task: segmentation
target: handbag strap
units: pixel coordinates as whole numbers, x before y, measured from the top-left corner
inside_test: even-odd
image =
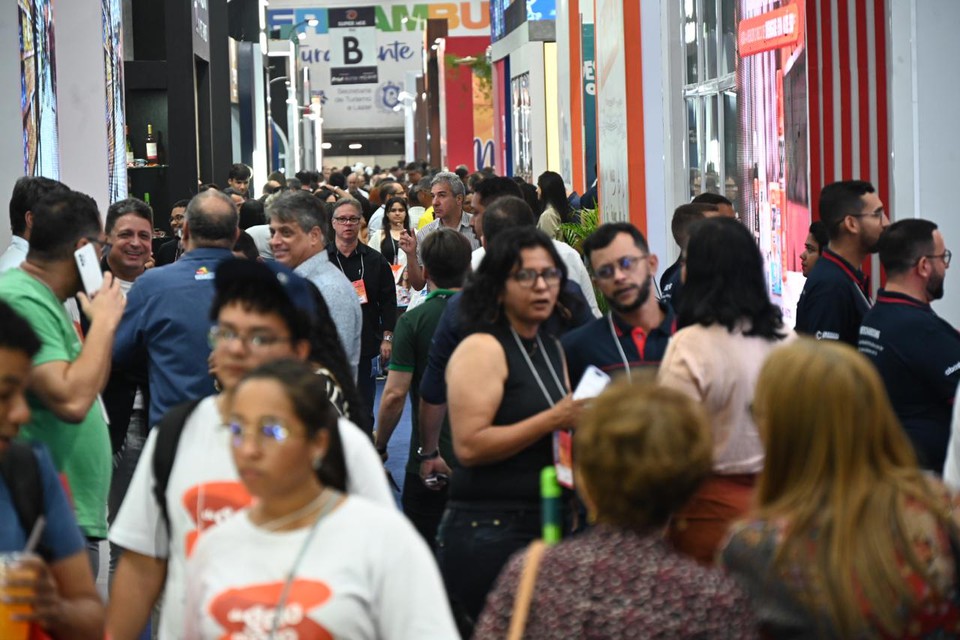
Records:
[[[532,599],[541,558],[546,548],[546,544],[541,540],[536,540],[529,545],[525,556],[523,568],[516,596],[507,638],[509,640],[521,640],[524,633]]]

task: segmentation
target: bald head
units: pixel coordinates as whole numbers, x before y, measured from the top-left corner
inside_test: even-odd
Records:
[[[211,189],[199,194],[192,198],[186,208],[186,220],[183,234],[189,248],[206,247],[232,248],[238,235],[238,214],[236,206],[230,197],[217,190]]]

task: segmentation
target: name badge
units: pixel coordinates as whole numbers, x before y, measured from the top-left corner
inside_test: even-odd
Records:
[[[366,304],[368,301],[364,280],[359,279],[351,282],[356,292],[358,297],[361,304]]]

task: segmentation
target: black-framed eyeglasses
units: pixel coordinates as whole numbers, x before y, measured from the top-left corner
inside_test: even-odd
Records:
[[[234,330],[216,326],[210,329],[208,336],[208,340],[211,348],[215,348],[219,344],[239,340],[243,345],[245,349],[255,350],[268,348],[282,342],[288,342],[292,339],[288,336],[276,336],[268,334],[256,334],[244,336]]]
[[[860,218],[868,217],[866,218],[874,218],[881,219],[885,212],[882,210],[872,212],[855,214],[847,214],[851,217]]]
[[[952,252],[949,250],[945,250],[943,254],[926,255],[922,257],[929,259],[942,259],[945,265],[945,266],[949,267],[952,257]]]
[[[642,259],[647,256],[624,256],[615,260],[613,263],[602,265],[594,271],[595,277],[599,280],[608,280],[615,277],[617,269],[626,274],[632,273],[636,268]]]
[[[106,252],[113,246],[110,242],[102,240],[97,237],[86,237],[85,239],[89,242],[95,245],[100,248],[102,252]]]
[[[537,271],[533,269],[521,269],[510,276],[522,287],[531,289],[539,278],[543,278],[544,282],[549,286],[555,286],[559,284],[562,278],[562,271],[554,266],[541,271]]]
[[[361,220],[361,218],[357,216],[353,216],[351,217],[334,217],[332,221],[342,224],[352,225],[359,224]]]

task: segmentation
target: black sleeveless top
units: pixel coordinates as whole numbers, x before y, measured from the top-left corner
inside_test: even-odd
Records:
[[[530,502],[539,505],[540,495],[540,475],[542,468],[553,465],[552,435],[548,434],[530,446],[509,458],[487,465],[468,467],[458,466],[451,480],[449,499],[455,501],[484,502]],[[493,426],[514,424],[550,408],[539,385],[530,370],[508,326],[498,325],[482,332],[492,334],[498,340],[505,353],[508,367],[508,376],[505,382],[503,396],[492,422]],[[561,346],[552,336],[541,333],[541,339],[546,355],[538,346],[536,340],[520,339],[552,400],[557,403],[567,392],[558,389],[545,358],[549,357],[562,384],[565,384]]]

